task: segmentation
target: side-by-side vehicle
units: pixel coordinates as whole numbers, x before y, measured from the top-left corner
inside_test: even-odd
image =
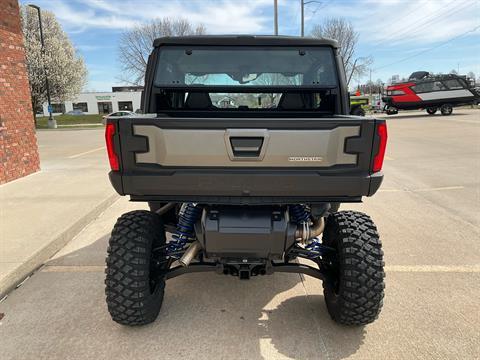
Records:
[[[336,41],[323,39],[264,36],[191,36],[158,38],[148,60],[142,109],[145,114],[118,119],[107,118],[106,139],[111,169],[109,176],[113,186],[120,195],[128,195],[132,201],[148,202],[150,210],[130,211],[119,218],[112,232],[108,250],[106,276],[106,293],[108,308],[114,321],[127,325],[140,325],[155,321],[161,308],[166,280],[187,273],[209,271],[245,279],[281,272],[305,274],[322,280],[327,308],[332,318],[341,324],[362,325],[375,321],[380,311],[384,294],[384,266],[382,249],[376,226],[368,215],[355,211],[339,211],[339,204],[360,202],[364,196],[372,196],[379,188],[383,180],[382,166],[387,138],[386,120],[349,115],[349,100],[343,65]]]

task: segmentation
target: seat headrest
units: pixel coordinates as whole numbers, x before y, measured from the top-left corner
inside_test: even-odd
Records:
[[[189,109],[207,109],[212,107],[212,103],[210,97],[208,93],[200,92],[189,92],[185,102],[185,107]]]
[[[279,101],[278,108],[288,110],[293,110],[304,109],[306,108],[304,99],[301,93],[284,93]]]

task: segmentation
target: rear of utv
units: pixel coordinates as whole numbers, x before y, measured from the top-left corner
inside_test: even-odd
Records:
[[[129,195],[132,201],[148,202],[151,211],[140,210],[123,214],[114,226],[109,243],[106,274],[106,293],[108,308],[114,321],[127,325],[143,325],[155,320],[161,308],[166,280],[192,272],[215,272],[245,280],[278,272],[303,274],[322,280],[327,309],[334,321],[348,325],[362,325],[375,321],[381,309],[384,292],[384,267],[381,243],[375,225],[368,215],[354,211],[339,211],[340,203],[360,202],[363,196],[372,196],[378,189],[383,179],[382,166],[387,137],[385,121],[349,115],[349,101],[343,66],[335,40],[262,36],[200,36],[157,39],[148,61],[143,98],[143,110],[147,115],[107,120],[106,139],[111,169],[109,176],[113,186],[120,195]]]

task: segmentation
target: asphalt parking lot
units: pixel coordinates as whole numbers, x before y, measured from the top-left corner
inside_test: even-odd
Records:
[[[384,245],[386,268],[386,293],[383,311],[376,323],[357,328],[339,326],[331,321],[324,305],[321,281],[295,274],[278,274],[241,281],[235,278],[213,274],[191,274],[168,280],[163,308],[156,322],[145,327],[127,328],[110,321],[104,300],[103,269],[108,235],[117,217],[128,210],[146,207],[120,199],[87,227],[43,267],[0,303],[0,359],[6,359],[349,359],[479,359],[480,349],[480,110],[455,109],[452,116],[430,116],[420,112],[401,113],[388,118],[389,140],[384,168],[385,181],[378,193],[361,204],[343,204],[341,209],[355,209],[369,213],[377,224]],[[53,135],[75,137],[75,154],[58,154],[52,149],[48,167],[61,160],[63,166],[77,154],[93,163],[106,155],[97,149],[103,135],[101,130],[79,131],[52,132],[39,136],[40,146],[52,146]]]

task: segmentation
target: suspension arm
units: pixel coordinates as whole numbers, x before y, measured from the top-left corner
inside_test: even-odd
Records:
[[[193,263],[186,267],[182,266],[177,266],[170,269],[166,272],[165,279],[169,279],[185,274],[189,273],[204,272],[217,272],[221,273],[223,269],[223,265],[215,263],[200,262],[202,263]]]
[[[308,275],[321,280],[325,280],[325,275],[318,269],[308,265],[300,264],[288,263],[286,264],[272,264],[273,272],[297,273]]]

